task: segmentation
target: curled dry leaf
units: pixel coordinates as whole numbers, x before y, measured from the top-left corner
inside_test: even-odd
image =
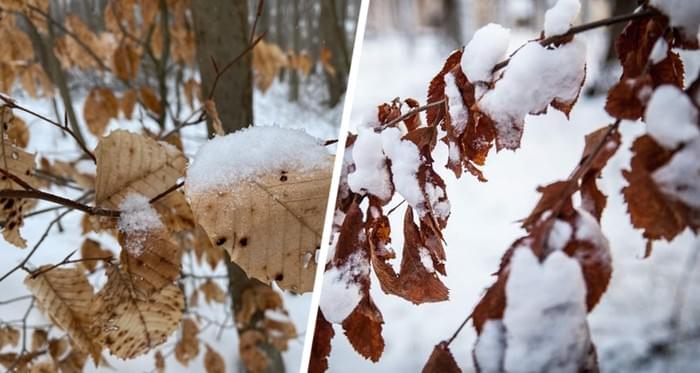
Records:
[[[121,98],[119,101],[119,108],[126,119],[131,120],[138,96],[137,92],[134,90],[128,90],[123,93]]]
[[[187,367],[190,362],[198,356],[200,347],[200,341],[198,335],[199,329],[195,321],[189,318],[187,318],[182,320],[182,335],[175,347],[175,356],[177,361],[186,367]]]
[[[97,165],[95,191],[97,204],[101,206],[116,209],[123,198],[128,194],[134,192],[150,198],[157,196],[175,184],[179,178],[183,176],[187,161],[183,154],[171,145],[151,139],[141,135],[122,130],[112,131],[107,137],[102,138],[95,151]]]
[[[207,373],[226,373],[225,364],[223,359],[219,353],[213,349],[207,344],[206,347],[206,351],[204,359],[204,366]]]
[[[331,175],[330,158],[327,166],[315,171],[301,172],[290,170],[275,174],[262,175],[251,181],[243,181],[222,190],[194,194],[190,197],[192,210],[196,220],[207,233],[211,242],[216,246],[229,252],[231,259],[243,268],[248,275],[268,283],[274,280],[281,288],[301,292],[312,291],[316,265],[314,259],[316,251],[319,247]]]
[[[145,107],[147,109],[158,116],[163,115],[163,107],[161,106],[161,102],[157,95],[153,89],[147,86],[143,86],[139,88],[139,95],[141,102]]]
[[[115,75],[119,78],[126,81],[135,80],[138,74],[139,63],[140,57],[134,48],[129,43],[123,43],[115,49],[112,58],[113,70]]]
[[[147,298],[135,291],[129,274],[114,266],[109,266],[106,271],[108,280],[104,287],[98,292],[90,308],[90,313],[92,317],[92,331],[95,339],[107,347],[113,355],[123,359],[130,359],[143,354],[163,343],[175,330],[181,319],[184,302],[183,294],[179,287],[173,284],[168,285]]]
[[[263,92],[267,91],[278,75],[280,69],[288,65],[288,61],[287,56],[278,45],[260,40],[255,46],[253,50],[253,59],[252,66],[255,73],[255,78],[256,86]]]
[[[91,133],[96,136],[101,136],[104,132],[110,120],[118,118],[119,110],[119,101],[110,89],[101,87],[96,87],[91,90],[86,99],[83,110],[83,116]]]
[[[90,328],[91,314],[90,307],[93,296],[93,289],[82,271],[74,268],[56,268],[39,274],[35,279],[29,274],[25,280],[25,284],[36,298],[38,305],[42,312],[51,318],[57,326],[66,332],[76,347],[85,353],[91,355],[96,364],[100,362],[101,343],[94,340]],[[38,271],[47,268],[41,266]]]

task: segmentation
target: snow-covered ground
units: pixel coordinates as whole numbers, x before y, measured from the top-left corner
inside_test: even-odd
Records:
[[[342,109],[342,103],[330,110],[317,100],[325,95],[325,87],[317,82],[303,86],[299,103],[287,102],[287,85],[277,82],[265,94],[255,90],[254,105],[255,125],[274,125],[293,128],[302,128],[312,135],[323,140],[336,138]],[[61,220],[60,228],[55,226],[30,262],[31,268],[59,262],[74,250],[79,249],[84,239],[80,234],[82,213],[73,212]],[[218,324],[224,323],[229,315],[229,306],[215,303],[208,306],[201,297],[197,312],[216,322],[200,332],[200,338],[222,355],[229,371],[242,371],[235,365],[238,361],[238,343],[236,331],[230,328],[220,331]],[[63,135],[59,129],[26,115],[19,114],[27,123],[31,132],[28,150],[50,159],[73,160],[79,156],[79,151],[70,138]],[[300,336],[289,344],[289,349],[283,356],[289,371],[295,371],[300,364],[311,293],[299,296],[283,292],[285,304]],[[123,361],[113,358],[108,359],[110,366],[98,370],[107,372],[118,371],[147,372],[154,369],[153,352],[133,360]],[[21,233],[28,241],[29,249],[35,244],[49,223],[57,215],[49,213],[27,219]],[[18,271],[0,283],[0,301],[29,294],[23,283],[25,272]],[[0,239],[0,252],[3,258],[0,262],[0,275],[4,274],[18,263],[27,253]],[[206,131],[203,125],[184,129],[183,136],[186,155],[191,159],[206,136]],[[29,305],[27,300],[0,306],[0,322],[20,321]],[[198,357],[185,367],[176,362],[172,354],[166,358],[167,372],[180,372],[203,371],[203,358],[206,350],[203,344]],[[14,91],[19,103],[49,117],[54,118],[50,100],[32,100]],[[94,239],[115,253],[119,252],[119,243],[109,235],[89,233],[87,237]],[[112,120],[106,132],[119,128],[139,131],[138,113],[134,121]],[[34,308],[28,319],[28,325],[48,325],[47,320]],[[207,265],[195,269],[198,274],[210,274],[223,275],[227,272],[221,262],[213,272]],[[177,340],[177,332],[160,349],[164,355],[171,352]],[[77,196],[76,191],[54,187],[51,192],[70,197]],[[97,145],[97,139],[84,130],[90,149]],[[98,274],[89,278],[93,284],[104,284],[104,275]],[[182,266],[191,273],[190,261],[186,257]],[[54,206],[49,203],[41,201],[36,209]],[[78,113],[82,113],[82,98],[76,104]],[[91,361],[86,367],[86,371],[95,371]],[[222,288],[227,287],[224,280],[217,280]],[[12,349],[7,347],[0,352],[8,352]],[[62,335],[60,331],[54,330],[55,335]],[[209,322],[200,322],[200,328]]]
[[[525,233],[516,221],[528,215],[539,197],[535,187],[566,178],[580,159],[584,143],[584,135],[612,122],[603,109],[605,98],[581,96],[568,121],[562,113],[551,109],[547,115],[527,117],[521,148],[516,151],[491,152],[483,171],[489,181],[482,184],[468,174],[457,181],[448,169],[441,173],[447,182],[452,212],[445,234],[447,245],[447,276],[444,280],[450,291],[450,301],[416,306],[397,297],[384,295],[374,278],[372,295],[385,320],[383,335],[387,344],[382,359],[375,364],[365,360],[352,349],[338,326],[333,340],[329,367],[331,372],[379,371],[386,372],[419,372],[437,342],[449,337],[477,303],[485,288],[491,284],[501,256],[514,240]],[[623,122],[623,145],[605,169],[599,185],[609,196],[601,227],[610,241],[614,264],[613,277],[607,292],[589,318],[593,341],[596,345],[602,371],[685,372],[696,371],[700,361],[700,292],[697,254],[700,243],[688,230],[670,243],[656,242],[651,258],[643,259],[645,243],[640,232],[632,229],[620,191],[625,184],[620,170],[629,167],[631,142],[645,130],[642,123]],[[428,82],[439,69],[449,52],[439,38],[428,35],[413,40],[392,36],[365,39],[351,117],[351,126],[360,122],[379,104],[397,97],[414,97],[424,103]],[[450,347],[463,371],[473,371],[471,352],[475,339],[473,328],[469,324]],[[587,78],[590,82],[599,69],[597,62],[604,50],[604,36],[597,32],[585,34],[589,44],[589,65]],[[683,303],[678,343],[668,350],[657,343],[671,339],[670,320],[679,303]],[[700,64],[698,52],[684,53],[688,75],[693,78],[698,74]],[[400,224],[403,214],[392,214],[393,247],[402,247]],[[511,39],[511,51],[534,33],[515,30]],[[443,146],[435,164],[445,164],[447,153]]]

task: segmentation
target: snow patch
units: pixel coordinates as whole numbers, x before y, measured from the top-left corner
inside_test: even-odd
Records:
[[[671,26],[674,27],[680,28],[686,37],[693,37],[700,26],[700,1],[694,0],[651,0],[649,4],[658,9],[669,17]]]
[[[505,332],[504,326],[502,320],[491,319],[486,321],[483,325],[482,330],[475,344],[474,351],[474,357],[479,366],[481,372],[486,373],[498,373],[503,372],[503,361],[506,347]]]
[[[383,200],[390,198],[391,194],[390,174],[387,168],[386,158],[382,150],[382,136],[374,131],[372,128],[364,128],[360,127],[358,131],[357,137],[353,145],[352,155],[355,165],[355,170],[348,175],[348,184],[353,192],[358,193],[366,192],[376,196]]]
[[[659,38],[655,43],[650,54],[649,58],[652,64],[656,64],[662,61],[666,58],[668,54],[669,46],[667,42],[663,37],[659,37]]]
[[[556,219],[551,229],[547,242],[547,246],[553,250],[563,250],[566,245],[570,239],[572,234],[573,229],[569,223],[563,220]]]
[[[556,4],[545,13],[544,30],[544,36],[547,37],[564,34],[570,29],[571,25],[578,14],[581,7],[579,0],[559,0]]]
[[[674,149],[681,144],[700,136],[700,131],[698,128],[698,111],[690,99],[683,91],[672,85],[665,85],[657,88],[654,92],[648,104],[645,114],[645,119],[648,133],[660,144],[669,149]]]
[[[487,82],[492,80],[492,69],[496,64],[504,59],[508,48],[510,36],[510,30],[498,24],[491,23],[476,31],[470,41],[465,48],[461,60],[461,66],[463,71],[471,82],[476,82],[483,81]]]
[[[454,76],[448,73],[445,77],[445,94],[448,100],[450,117],[452,121],[452,125],[454,129],[455,136],[459,137],[463,133],[468,121],[469,113],[468,109],[464,104],[461,94],[456,84]]]
[[[506,334],[507,351],[505,357],[504,370],[510,372],[542,372],[549,371],[574,372],[587,355],[590,342],[586,319],[587,311],[585,300],[586,296],[586,288],[581,268],[578,262],[560,251],[552,252],[542,264],[529,248],[520,248],[514,252],[510,266],[510,272],[506,286],[506,306],[503,318]]]
[[[384,152],[391,161],[391,169],[395,188],[418,213],[421,217],[427,212],[424,205],[425,200],[417,178],[417,174],[420,163],[420,154],[416,145],[410,141],[400,139],[402,135],[399,129],[395,128],[387,128],[381,133],[382,144]]]
[[[125,249],[133,256],[139,256],[143,253],[144,247],[143,247],[147,234],[156,230],[164,229],[164,226],[157,211],[151,206],[147,197],[137,193],[131,193],[126,195],[119,205],[120,215],[118,222],[118,230],[129,235],[129,240],[126,241]]]
[[[433,264],[432,258],[429,251],[424,247],[420,247],[418,251],[419,251],[419,254],[422,265],[424,266],[429,273],[434,273],[435,271]]]
[[[241,181],[250,180],[259,175],[283,170],[305,172],[329,168],[329,153],[320,141],[303,130],[284,128],[272,126],[252,126],[224,136],[216,136],[200,147],[187,171],[187,191],[188,195],[220,187],[229,186]]]
[[[320,301],[320,308],[325,318],[332,323],[340,323],[348,317],[356,307],[363,297],[362,291],[355,279],[359,277],[369,275],[369,261],[362,252],[356,252],[349,257],[347,262],[340,267],[332,267],[325,272],[323,278],[322,293]]]
[[[668,163],[654,172],[652,176],[663,193],[696,209],[700,209],[700,165],[697,163],[700,158],[700,137],[696,139],[677,152]]]

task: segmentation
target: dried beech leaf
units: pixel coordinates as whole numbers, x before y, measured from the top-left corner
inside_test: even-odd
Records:
[[[42,312],[49,316],[54,323],[68,334],[77,348],[86,353],[90,354],[97,364],[100,360],[101,344],[93,339],[89,329],[92,314],[90,307],[93,296],[93,289],[82,271],[74,268],[56,268],[40,274],[35,279],[30,275],[25,279],[25,283],[35,297]],[[46,267],[39,267],[39,272]]]
[[[10,326],[5,326],[0,329],[0,350],[6,346],[16,347],[19,341],[20,335],[20,331]]]
[[[102,248],[99,242],[88,238],[82,243],[80,251],[82,259],[91,258],[108,258],[113,256],[113,254],[110,250]],[[101,260],[86,260],[79,263],[84,268],[89,272],[94,272],[98,265]]]
[[[4,131],[8,138],[9,142],[20,148],[26,148],[29,142],[30,134],[27,124],[20,118],[16,116],[12,115],[11,119],[7,122],[3,121],[3,125],[5,126]],[[8,108],[2,110],[10,110]]]
[[[118,118],[119,110],[119,101],[111,90],[107,88],[97,87],[91,90],[86,99],[83,110],[83,115],[89,130],[94,136],[101,136],[104,132],[110,120]]]
[[[197,357],[199,353],[199,348],[200,342],[198,337],[199,329],[195,321],[189,318],[187,318],[182,320],[182,335],[175,347],[175,356],[177,361],[184,366],[187,367],[190,361]]]
[[[204,295],[206,304],[210,304],[212,301],[218,303],[224,303],[226,298],[226,294],[223,290],[217,283],[210,279],[208,279],[201,285],[200,285],[199,289]]]
[[[247,369],[251,373],[263,373],[269,364],[265,353],[259,345],[264,342],[265,338],[263,334],[255,330],[248,330],[240,334],[239,341],[239,351],[241,359]]]
[[[183,154],[171,145],[156,141],[141,135],[122,130],[112,131],[107,137],[102,138],[95,151],[97,165],[95,191],[97,204],[106,207],[116,209],[123,197],[130,193],[134,192],[150,198],[157,196],[175,184],[180,177],[184,176],[185,165],[187,161]]]
[[[134,108],[136,104],[138,95],[136,91],[132,90],[128,90],[123,93],[122,97],[119,102],[119,107],[122,113],[126,119],[131,120],[132,118]]]
[[[161,105],[161,102],[154,90],[146,86],[142,86],[139,90],[139,96],[143,105],[150,111],[159,116],[163,114],[162,111],[163,109]]]
[[[206,352],[204,358],[204,366],[207,373],[225,373],[226,371],[225,364],[223,359],[219,353],[213,349],[207,344],[206,347]]]
[[[248,275],[268,283],[274,280],[281,288],[301,292],[312,291],[316,268],[315,253],[319,246],[331,175],[331,166],[311,172],[284,171],[280,174],[270,174],[259,176],[257,180],[240,182],[223,190],[214,190],[190,196],[191,205],[196,221],[207,233],[214,246],[228,251],[232,260],[242,267]]]
[[[173,283],[180,276],[181,254],[181,248],[172,241],[166,230],[157,230],[146,234],[130,233],[120,233],[120,242],[122,246],[129,248],[130,235],[138,235],[138,243],[142,249],[140,254],[131,253],[128,249],[121,251],[120,259],[123,270],[129,274],[134,291],[146,297]]]
[[[139,57],[135,50],[128,43],[123,43],[115,49],[112,58],[112,62],[115,75],[119,78],[126,81],[135,79],[138,75]]]
[[[48,334],[45,330],[41,329],[35,329],[33,333],[32,334],[32,342],[31,349],[32,351],[36,351],[44,347],[48,342]]]
[[[344,320],[342,324],[344,332],[354,349],[362,356],[374,362],[378,361],[383,352],[385,344],[381,334],[382,330],[383,319],[381,314],[370,298],[365,297],[349,316]]]
[[[325,372],[328,368],[328,360],[331,350],[331,341],[335,334],[332,324],[327,321],[320,310],[318,310],[315,326],[309,365],[308,373],[320,373]]]
[[[107,270],[108,281],[97,294],[90,308],[90,314],[92,318],[92,330],[96,339],[108,348],[113,355],[123,359],[130,359],[145,353],[165,342],[170,335],[174,332],[182,316],[184,301],[182,292],[178,286],[172,284],[165,287],[147,298],[142,298],[133,290],[133,286],[128,273],[122,272],[116,267],[110,266]]]
[[[427,362],[422,371],[424,373],[461,373],[462,371],[457,364],[446,342],[441,342],[434,348]]]
[[[21,237],[19,229],[24,225],[23,215],[28,212],[37,202],[29,199],[3,198],[0,198],[0,220],[4,221],[2,232],[4,239],[15,246],[22,248],[26,248],[26,241]],[[34,177],[34,162],[35,156],[11,144],[5,140],[0,145],[0,169],[7,171],[29,185],[36,188],[39,184],[38,180]],[[22,190],[25,188],[4,175],[0,175],[0,190],[5,189]],[[0,115],[3,122],[8,118],[8,112],[5,107],[0,107]]]
[[[332,53],[330,49],[324,46],[321,49],[319,53],[319,60],[324,70],[327,74],[331,76],[335,76],[336,71],[332,63]]]
[[[252,66],[255,73],[255,81],[256,85],[262,92],[266,92],[272,84],[277,76],[281,68],[287,66],[288,62],[286,54],[275,44],[266,42],[262,40],[257,43],[253,49],[253,55]]]
[[[154,363],[155,368],[158,373],[165,373],[165,360],[163,355],[160,350],[155,353],[154,358],[155,362]]]

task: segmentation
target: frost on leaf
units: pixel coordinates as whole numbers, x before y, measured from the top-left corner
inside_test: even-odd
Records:
[[[301,131],[271,127],[252,127],[226,136],[214,138],[200,149],[187,173],[186,190],[196,222],[204,229],[213,245],[229,252],[231,259],[243,268],[248,275],[268,283],[275,281],[281,288],[301,292],[312,290],[316,264],[313,259],[319,246],[332,169],[331,157],[318,140]],[[222,160],[220,154],[237,154]]]
[[[445,342],[441,342],[440,344],[436,345],[422,371],[424,373],[461,373],[462,371],[457,364],[451,351]]]
[[[173,146],[166,143],[156,141],[141,135],[123,130],[116,130],[100,140],[95,152],[97,160],[95,191],[97,205],[109,208],[117,209],[123,198],[130,193],[137,193],[150,199],[162,193],[175,184],[180,177],[184,176],[185,168],[187,161],[183,154]]]
[[[173,284],[168,285],[146,298],[135,289],[130,274],[114,266],[108,266],[107,271],[108,280],[105,285],[97,294],[90,308],[94,338],[109,349],[112,354],[123,359],[130,359],[143,354],[163,343],[176,329],[182,316],[184,301],[182,292],[178,286]]]
[[[101,345],[93,337],[90,330],[90,324],[94,315],[89,309],[93,298],[93,289],[80,269],[55,268],[39,274],[35,279],[31,274],[25,279],[25,283],[37,300],[39,308],[60,328],[66,332],[75,346],[85,353],[91,355],[95,362],[99,364]],[[38,271],[46,268],[41,266]]]

